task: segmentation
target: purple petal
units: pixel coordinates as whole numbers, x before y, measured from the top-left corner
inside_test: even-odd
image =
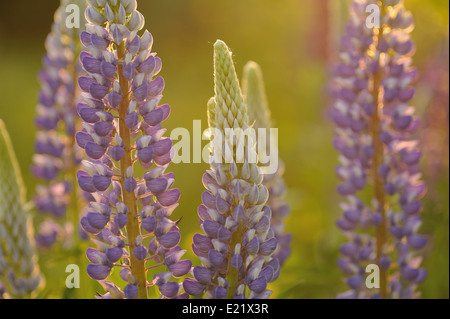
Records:
[[[172,298],[176,296],[178,293],[180,288],[178,283],[176,282],[169,282],[159,286],[160,293],[166,297],[168,298]]]
[[[142,73],[150,74],[154,72],[155,70],[156,65],[155,58],[152,56],[151,56],[145,60],[138,68],[139,72]]]
[[[174,277],[178,278],[186,275],[190,271],[192,266],[192,262],[189,260],[183,260],[169,266],[169,269],[172,273]]]
[[[218,230],[217,235],[218,240],[224,242],[228,241],[231,237],[232,236],[231,232],[227,229],[221,226]]]
[[[91,193],[93,193],[97,191],[96,187],[94,186],[92,177],[89,176],[86,172],[82,171],[78,171],[77,173],[77,177],[78,183],[81,189],[86,192]]]
[[[227,295],[227,289],[219,286],[214,289],[213,294],[214,299],[225,299]]]
[[[419,274],[419,270],[414,268],[408,267],[403,267],[401,270],[401,275],[406,279],[410,281],[414,281],[418,276]]]
[[[90,87],[95,81],[88,76],[82,76],[78,78],[78,83],[81,89],[86,92],[89,92],[89,89]]]
[[[261,276],[253,281],[249,284],[249,288],[254,292],[258,294],[264,292],[267,287],[267,280],[265,276]]]
[[[166,191],[169,186],[169,182],[167,178],[164,178],[163,177],[159,178],[153,179],[147,182],[146,184],[148,188],[154,195],[158,195]]]
[[[134,256],[139,260],[142,261],[146,258],[148,251],[147,253],[147,249],[142,246],[137,246],[133,251]]]
[[[116,67],[112,64],[105,61],[103,61],[100,66],[101,72],[105,77],[109,79],[113,79],[115,77]]]
[[[249,241],[245,247],[245,248],[249,254],[254,255],[258,253],[260,245],[260,242],[258,236],[256,236],[251,240]]]
[[[211,263],[212,264],[217,267],[218,266],[219,266],[224,262],[225,258],[225,256],[219,252],[213,249],[211,249],[208,253],[208,258]]]
[[[217,238],[218,231],[220,227],[222,227],[219,223],[209,220],[205,220],[203,223],[203,228],[207,236],[211,238]]]
[[[111,268],[107,266],[98,264],[89,264],[87,267],[87,272],[89,276],[90,277],[95,280],[102,280],[106,279],[109,275],[111,271]]]
[[[108,101],[111,107],[114,108],[118,107],[120,104],[122,100],[122,96],[118,93],[114,91],[111,91],[108,96]]]
[[[355,290],[360,288],[363,284],[364,283],[364,279],[363,276],[357,275],[347,278],[347,284],[350,288]]]
[[[107,256],[102,252],[96,249],[92,248],[88,248],[86,251],[86,256],[89,261],[94,264],[107,264],[108,262]]]
[[[88,221],[86,217],[82,217],[80,221],[80,224],[83,230],[90,234],[98,235],[101,231],[101,229],[98,229],[91,226]]]
[[[213,248],[213,246],[210,239],[203,235],[199,234],[195,234],[193,237],[193,241],[194,243],[197,247],[198,248],[206,252]]]
[[[155,229],[157,224],[157,220],[156,217],[152,216],[145,218],[142,221],[141,225],[148,233],[152,233]]]
[[[99,84],[95,82],[91,84],[89,88],[89,92],[92,96],[93,98],[101,100],[102,99],[108,94],[109,90],[109,88],[105,86]]]
[[[97,144],[92,142],[88,142],[85,146],[86,154],[91,158],[95,160],[97,160],[101,158],[106,152],[106,148],[101,146]]]
[[[384,270],[388,270],[391,264],[391,262],[390,258],[386,257],[387,256],[382,256],[380,259],[380,267]]]
[[[264,256],[269,256],[274,252],[277,247],[277,240],[275,237],[265,241],[260,247],[259,249],[259,253]]]
[[[243,259],[241,255],[240,254],[236,254],[231,257],[231,266],[236,269],[238,269],[242,266],[243,262]]]
[[[133,63],[129,62],[131,63],[124,64],[123,71],[123,75],[126,79],[130,81],[134,78],[135,72],[135,67],[134,67]]]
[[[124,288],[124,292],[125,298],[130,299],[135,299],[138,294],[138,287],[134,285],[130,284],[129,284]]]
[[[91,57],[85,57],[82,61],[83,68],[88,72],[91,73],[100,73],[101,71],[101,67],[100,69],[101,63],[101,61]]]
[[[110,42],[107,40],[101,37],[96,34],[92,34],[91,37],[91,42],[92,44],[97,50],[102,51],[106,49],[109,45]]]
[[[109,218],[103,215],[102,214],[89,212],[86,216],[88,223],[94,228],[101,229],[105,227],[109,220]]]
[[[148,113],[143,116],[144,120],[147,124],[151,126],[155,126],[167,119],[170,114],[170,106],[166,104],[167,105],[163,105],[156,108],[152,111]]]
[[[177,189],[172,189],[165,192],[157,196],[157,199],[160,204],[165,207],[168,207],[173,205],[179,201],[181,195],[179,189],[175,188]]]
[[[164,138],[166,139],[161,139],[161,140],[153,144],[153,150],[155,155],[157,156],[161,156],[169,152],[171,149],[173,145],[173,143],[171,139],[169,138]]]
[[[137,186],[137,183],[135,179],[131,177],[127,178],[126,178],[123,184],[125,190],[130,193],[134,192]]]
[[[120,213],[118,213],[114,218],[114,220],[119,228],[121,229],[121,228],[125,227],[128,222],[128,218],[126,214]]]
[[[111,177],[103,176],[99,175],[95,175],[94,177],[93,175],[92,181],[95,188],[99,191],[104,191],[108,189],[111,184]]]
[[[161,94],[164,89],[165,85],[164,80],[162,77],[157,77],[151,82],[148,88],[148,95],[154,97],[155,97]]]
[[[405,214],[410,215],[419,214],[422,209],[422,204],[423,203],[417,201],[402,205],[402,208],[405,213]]]
[[[210,270],[204,267],[197,266],[193,268],[193,274],[196,280],[200,283],[204,285],[209,285],[213,277],[213,272]]]
[[[154,154],[153,149],[154,148],[150,146],[145,148],[144,148],[137,151],[137,156],[141,162],[142,161],[144,163],[150,163],[153,159]]]
[[[132,130],[135,130],[137,126],[139,123],[139,117],[136,111],[131,113],[126,115],[125,120],[126,125]]]
[[[194,279],[190,278],[185,278],[185,280],[183,282],[183,287],[186,292],[190,295],[196,297],[200,297],[203,293],[206,287]]]
[[[341,244],[340,249],[341,253],[346,256],[352,256],[356,254],[358,250],[358,245],[357,245],[354,243],[347,243],[342,245]]]
[[[407,241],[409,246],[413,248],[414,249],[422,249],[426,245],[428,241],[426,237],[421,235],[413,235],[409,237]]]
[[[95,109],[94,109],[83,103],[79,103],[77,106],[77,110],[82,120],[88,123],[95,123],[100,120],[96,113],[99,111]]]
[[[166,234],[161,236],[158,238],[158,242],[164,247],[169,249],[172,248],[177,245],[180,241],[181,237],[179,232],[175,231],[176,232],[170,232]]]
[[[125,154],[125,150],[121,147],[116,145],[116,146],[113,147],[109,149],[109,154],[113,160],[118,162],[119,161],[122,159]]]
[[[106,256],[111,263],[114,263],[118,261],[122,257],[123,253],[123,249],[118,247],[111,247],[113,248],[108,248],[106,251]]]

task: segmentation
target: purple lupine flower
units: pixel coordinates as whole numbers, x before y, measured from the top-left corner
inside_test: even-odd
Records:
[[[93,235],[98,245],[97,249],[88,249],[87,256],[91,263],[87,269],[89,276],[99,281],[108,293],[103,298],[147,298],[148,287],[155,286],[163,298],[183,298],[180,284],[174,279],[185,275],[192,269],[190,260],[180,260],[185,252],[179,247],[180,235],[177,223],[169,219],[180,197],[180,191],[172,187],[175,177],[173,173],[165,172],[172,157],[172,141],[165,137],[161,123],[168,118],[171,108],[167,105],[160,105],[164,84],[163,78],[157,76],[161,69],[161,60],[152,51],[153,37],[147,30],[141,35],[137,35],[144,25],[144,18],[136,9],[136,0],[106,1],[93,0],[86,10],[87,23],[86,31],[81,34],[81,40],[87,50],[80,54],[80,60],[88,75],[79,78],[79,84],[83,91],[83,99],[77,106],[83,128],[76,136],[78,144],[91,159],[82,163],[82,169],[78,173],[78,181],[81,188],[94,196],[88,208],[88,213],[80,222],[85,231]],[[114,267],[121,268],[120,277],[128,283],[122,291],[114,284],[106,280]],[[147,281],[149,269],[155,269],[153,280]],[[139,165],[147,172],[140,176],[135,172]]]
[[[335,78],[332,89],[334,101],[330,114],[337,126],[333,144],[341,154],[336,172],[342,182],[336,189],[346,199],[341,205],[344,214],[337,222],[337,226],[348,236],[349,242],[339,247],[342,255],[337,264],[347,276],[346,282],[351,290],[338,296],[344,298],[418,298],[417,286],[426,278],[426,270],[420,267],[421,257],[416,253],[426,245],[426,238],[418,233],[421,222],[420,214],[422,207],[420,200],[426,192],[426,187],[422,180],[418,164],[422,155],[417,143],[411,136],[417,130],[419,120],[413,116],[414,108],[408,105],[414,94],[413,82],[417,71],[410,66],[414,45],[409,34],[414,23],[411,14],[404,9],[403,1],[386,1],[381,7],[381,28],[369,28],[366,24],[368,5],[380,3],[372,0],[355,0],[351,7],[351,21],[346,28],[346,33],[341,40],[340,62],[335,69]],[[368,289],[365,285],[365,268],[369,263],[380,266],[380,289]]]
[[[55,14],[55,20],[52,26],[52,30],[46,40],[46,48],[47,52],[43,59],[43,68],[39,74],[41,86],[35,121],[38,131],[35,142],[35,153],[33,160],[32,172],[38,178],[42,180],[42,184],[37,186],[34,198],[34,203],[37,210],[46,216],[46,226],[40,227],[40,231],[36,236],[36,241],[39,247],[43,248],[50,247],[60,236],[67,244],[73,240],[66,228],[78,228],[79,217],[78,204],[78,190],[73,184],[80,160],[79,149],[76,145],[74,137],[77,124],[76,106],[78,95],[75,82],[82,70],[77,58],[81,48],[78,40],[80,29],[66,27],[66,21],[67,17],[66,8],[69,3],[76,3],[82,10],[86,6],[85,1],[75,0],[62,0],[60,6]],[[62,226],[62,221],[68,211],[72,216],[67,216],[67,220],[71,223],[70,227]],[[47,228],[50,223],[54,224],[51,231]],[[79,228],[81,237],[86,234]],[[58,234],[53,233],[57,228]]]
[[[277,240],[273,231],[270,227],[271,210],[266,204],[269,194],[267,188],[262,184],[263,173],[256,163],[241,155],[256,152],[252,141],[241,143],[229,138],[229,128],[245,130],[249,128],[247,111],[236,74],[230,51],[224,42],[218,40],[215,45],[215,97],[208,102],[209,125],[218,135],[225,136],[225,145],[212,141],[211,169],[204,174],[203,183],[206,189],[201,196],[203,204],[199,206],[198,213],[203,234],[194,234],[192,247],[195,254],[200,258],[202,265],[194,267],[192,271],[193,278],[185,278],[183,285],[186,292],[195,297],[204,297],[212,299],[236,298],[265,299],[273,292],[267,289],[267,283],[274,281],[280,274],[280,265],[278,259],[271,257],[277,247]],[[242,145],[242,153],[238,152]]]
[[[269,198],[267,205],[271,208],[272,214],[271,220],[267,220],[263,219],[265,223],[260,223],[260,227],[271,227],[274,232],[278,242],[278,245],[274,255],[279,261],[282,266],[291,253],[291,247],[292,235],[285,232],[285,220],[289,214],[290,209],[285,199],[287,188],[283,178],[284,170],[284,165],[277,157],[278,166],[275,171],[266,173],[267,163],[262,167],[264,175],[263,183],[269,190]],[[265,130],[266,139],[258,137],[258,143],[265,143],[262,148],[258,146],[258,150],[261,148],[263,153],[260,158],[267,155],[274,156],[271,152],[271,148],[277,147],[276,142],[270,139],[269,131],[272,126],[271,114],[268,106],[261,67],[256,62],[248,62],[244,68],[243,87],[243,93],[248,110],[250,122],[254,122],[253,127],[258,130]]]

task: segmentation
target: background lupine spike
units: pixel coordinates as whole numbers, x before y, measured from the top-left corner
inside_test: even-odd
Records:
[[[78,37],[84,28],[85,21],[80,16],[80,27],[67,27],[70,11],[65,9],[71,4],[77,5],[81,13],[86,7],[86,0],[62,0],[55,14],[51,31],[47,37],[45,45],[47,52],[43,59],[43,67],[39,74],[39,78],[41,86],[35,121],[38,131],[36,136],[32,170],[35,176],[41,180],[37,187],[34,202],[36,210],[43,215],[37,219],[41,222],[36,239],[37,245],[42,248],[48,248],[60,239],[64,247],[70,247],[80,238],[86,238],[86,234],[80,229],[79,224],[79,191],[76,186],[76,173],[80,160],[80,151],[75,141],[75,134],[76,128],[79,124],[76,107],[79,96],[79,91],[76,84],[76,79],[82,72],[78,57],[81,50],[81,44]]]
[[[264,128],[269,129],[272,127],[271,114],[268,104],[264,82],[262,71],[260,66],[256,62],[250,61],[245,65],[244,70],[242,84],[242,90],[248,110],[249,122],[257,128]]]
[[[244,99],[248,109],[249,122],[253,123],[255,130],[266,129],[266,140],[258,139],[258,143],[265,143],[264,154],[270,154],[270,147],[276,146],[276,141],[271,141],[269,131],[272,126],[271,113],[268,104],[262,71],[260,66],[255,62],[250,61],[245,65],[243,79],[242,88]],[[271,227],[278,241],[278,246],[274,255],[279,261],[282,266],[291,253],[290,243],[292,239],[292,235],[285,232],[285,220],[289,213],[290,209],[285,199],[287,189],[283,178],[284,170],[284,165],[280,158],[278,160],[279,165],[275,173],[271,174],[264,174],[263,184],[268,188],[270,196],[267,204],[270,208],[272,212]]]
[[[340,61],[334,70],[335,76],[332,86],[333,104],[330,115],[336,124],[336,135],[333,144],[341,154],[336,172],[342,182],[336,190],[347,199],[341,205],[344,214],[337,222],[337,226],[347,235],[349,242],[339,247],[343,256],[338,261],[338,265],[348,276],[345,281],[351,290],[337,296],[341,298],[415,298],[421,296],[416,287],[426,278],[427,271],[420,267],[422,259],[420,251],[427,243],[427,238],[417,233],[421,223],[420,213],[422,209],[421,198],[426,194],[426,185],[421,180],[421,173],[418,165],[422,153],[413,137],[419,126],[419,119],[413,116],[414,108],[408,104],[414,96],[413,86],[417,71],[411,67],[414,48],[410,33],[413,28],[412,14],[404,9],[403,1],[381,1],[382,25],[378,28],[369,28],[366,23],[367,16],[366,9],[368,5],[381,3],[373,0],[354,0],[351,6],[351,20],[341,41]],[[364,284],[365,266],[376,263],[380,270],[380,289],[368,289]],[[371,192],[370,201],[365,202],[363,193]]]
[[[157,76],[161,69],[161,59],[151,51],[153,39],[148,31],[138,34],[144,25],[144,18],[136,9],[136,1],[125,0],[91,1],[85,13],[89,23],[80,38],[87,50],[80,54],[80,60],[88,75],[80,77],[78,82],[83,92],[83,99],[78,105],[79,114],[83,121],[82,130],[77,133],[78,145],[85,150],[89,158],[78,173],[78,181],[81,188],[93,195],[87,215],[81,219],[82,228],[90,234],[98,245],[97,249],[90,248],[85,252],[90,263],[87,268],[88,275],[101,283],[107,292],[102,298],[147,299],[149,286],[162,298],[184,298],[188,295],[181,292],[182,288],[176,279],[185,276],[191,269],[191,260],[181,259],[185,252],[179,247],[180,235],[178,224],[170,219],[180,197],[180,190],[172,188],[175,178],[174,174],[165,172],[172,159],[172,140],[165,137],[161,123],[167,119],[171,110],[169,104],[160,105],[164,88],[164,79]],[[116,284],[106,280],[114,268],[120,272],[120,278],[127,283],[122,292]],[[144,175],[138,175],[143,169]]]
[[[221,161],[216,158],[211,160],[211,169],[204,174],[203,183],[207,190],[202,193],[202,205],[197,209],[203,234],[194,234],[192,250],[200,258],[202,265],[193,268],[192,272],[193,278],[186,278],[183,283],[186,292],[195,297],[202,296],[209,299],[256,298],[268,298],[272,292],[267,289],[267,284],[278,278],[280,269],[279,261],[272,256],[277,246],[277,241],[274,233],[270,228],[271,209],[266,206],[268,191],[262,184],[262,173],[256,162],[252,164],[246,156],[242,164],[237,161],[238,154],[234,146],[238,146],[239,142],[223,141],[231,147],[229,150],[232,156],[231,162],[226,162],[226,154],[221,153]],[[216,134],[221,133],[226,139],[230,134],[227,129],[245,130],[249,128],[247,109],[243,98],[230,52],[224,42],[218,40],[214,46],[216,117],[215,115]],[[211,158],[217,153],[222,151],[223,146],[213,142]],[[253,148],[255,142],[251,140],[243,145],[244,153]],[[211,110],[213,104],[211,99],[207,107]],[[262,223],[267,223],[267,227],[257,227]]]
[[[25,188],[9,135],[2,120],[0,120],[0,287],[7,292],[0,291],[0,297],[25,298],[31,297],[33,292],[37,290],[41,281],[41,277],[36,260],[37,258],[34,250],[33,239],[33,232],[27,206],[25,203]]]

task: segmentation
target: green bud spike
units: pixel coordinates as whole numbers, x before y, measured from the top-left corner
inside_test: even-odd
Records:
[[[40,280],[39,269],[36,263],[36,258],[32,242],[33,234],[31,226],[31,222],[27,214],[28,210],[25,203],[25,189],[19,167],[12,145],[9,135],[3,122],[0,119],[0,279],[6,286],[7,292],[10,297],[17,298],[27,297],[38,287]]]
[[[222,41],[218,40],[214,46],[215,87],[216,115],[216,124],[217,128],[223,131],[226,128],[240,128],[244,130],[248,128],[247,109],[242,94],[232,58],[232,54],[226,44]]]
[[[256,62],[249,61],[244,68],[244,72],[242,86],[243,93],[248,110],[249,121],[256,129],[260,128],[264,128],[268,129],[272,127],[271,122],[271,114],[269,109],[265,90],[263,77],[261,68]]]

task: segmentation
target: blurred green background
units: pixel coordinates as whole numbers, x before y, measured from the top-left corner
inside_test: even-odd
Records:
[[[233,51],[239,77],[246,62],[252,59],[260,64],[264,72],[268,98],[275,124],[279,129],[280,155],[286,165],[285,179],[289,189],[288,200],[292,208],[287,228],[293,233],[292,255],[283,269],[281,276],[272,286],[275,298],[331,298],[346,289],[336,263],[339,245],[345,240],[333,224],[341,213],[338,204],[341,199],[334,193],[337,182],[334,171],[338,156],[331,146],[333,127],[326,115],[328,104],[325,91],[329,64],[335,56],[339,35],[347,21],[349,1],[339,0],[226,0],[160,0],[142,1],[138,2],[138,10],[146,17],[146,26],[155,38],[154,49],[163,60],[163,75],[166,82],[164,102],[172,106],[172,115],[165,124],[169,131],[177,127],[184,127],[192,131],[192,121],[199,118],[206,129],[206,103],[213,94],[213,43],[218,39],[224,40]],[[416,26],[412,36],[418,45],[414,62],[421,75],[418,84],[418,92],[413,103],[424,120],[420,137],[423,143],[426,158],[422,162],[429,193],[425,200],[423,231],[432,237],[426,255],[425,265],[429,272],[429,277],[421,286],[424,298],[449,298],[449,289],[448,112],[448,40],[449,0],[406,0],[406,6],[415,16]],[[44,41],[53,20],[53,14],[59,4],[58,0],[40,1],[3,1],[0,15],[0,117],[4,120],[11,135],[28,190],[28,198],[32,197],[36,182],[30,173],[35,131],[33,120],[39,87],[37,76],[44,50]],[[174,214],[174,218],[184,217],[180,226],[183,235],[181,246],[190,250],[192,235],[200,230],[196,211],[203,191],[201,176],[207,168],[207,164],[179,164],[170,166],[177,176],[176,185],[183,192],[179,207]],[[66,260],[54,260],[54,251],[41,255],[40,266],[47,278],[47,287],[43,296],[50,298],[92,298],[95,289],[101,291],[92,280],[88,279],[85,287],[76,292],[64,290]],[[84,251],[75,252],[84,259]]]

